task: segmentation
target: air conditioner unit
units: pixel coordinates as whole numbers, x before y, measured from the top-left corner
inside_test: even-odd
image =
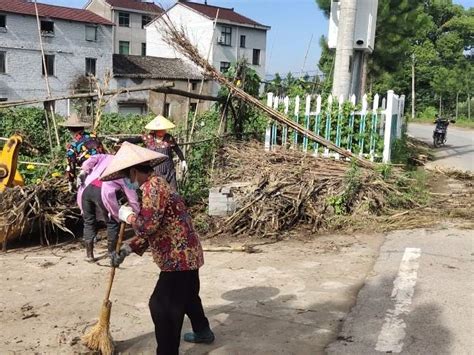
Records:
[[[218,43],[220,44],[224,44],[225,42],[225,38],[226,37],[222,36],[218,38]]]

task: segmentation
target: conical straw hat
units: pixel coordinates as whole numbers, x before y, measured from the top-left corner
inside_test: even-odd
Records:
[[[151,130],[166,130],[175,128],[175,124],[174,124],[162,115],[158,115],[150,122],[145,126],[146,129]]]
[[[93,124],[82,121],[81,120],[77,114],[78,113],[72,112],[74,113],[71,113],[67,120],[65,122],[59,123],[60,126],[69,127],[89,127]]]
[[[105,181],[116,180],[125,176],[124,171],[126,169],[138,165],[146,165],[155,166],[168,158],[166,155],[138,146],[128,142],[124,142],[110,163],[101,175],[99,180]]]

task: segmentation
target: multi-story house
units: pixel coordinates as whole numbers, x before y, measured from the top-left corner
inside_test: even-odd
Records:
[[[39,24],[36,17],[35,5],[32,1],[18,0],[0,0],[0,101],[13,101],[25,99],[44,98],[48,96],[45,77],[48,79],[52,96],[63,95],[74,91],[78,82],[90,75],[102,78],[107,70],[112,70],[112,33],[113,23],[87,10],[48,5],[38,3]],[[67,114],[67,101],[56,101],[56,111],[62,114]],[[41,35],[45,57],[45,63],[43,63],[39,35]]]
[[[146,55],[147,51],[145,26],[159,15],[163,13],[163,9],[157,5],[153,1],[137,0],[89,0],[84,9],[89,10],[100,16],[112,21],[115,25],[113,32],[114,42],[113,53],[128,55]]]
[[[175,26],[183,28],[192,43],[196,45],[201,55],[205,58],[209,58],[209,62],[216,68],[224,72],[235,62],[244,56],[262,79],[265,77],[266,51],[266,44],[267,32],[270,28],[238,13],[232,8],[217,7],[207,4],[196,3],[187,1],[179,1],[164,13]],[[174,57],[183,58],[185,57],[167,44],[160,29],[164,26],[162,16],[158,18],[146,26],[147,36],[147,55],[173,58]],[[214,30],[214,21],[216,25]]]

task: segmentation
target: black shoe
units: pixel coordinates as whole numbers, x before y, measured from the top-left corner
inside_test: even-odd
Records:
[[[197,343],[210,344],[214,342],[215,338],[214,334],[210,328],[207,328],[206,330],[199,332],[195,332],[185,333],[183,339],[184,337],[184,341],[192,343]]]

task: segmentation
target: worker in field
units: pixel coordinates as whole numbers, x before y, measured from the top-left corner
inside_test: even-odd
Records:
[[[92,125],[81,120],[76,113],[72,113],[65,122],[58,124],[67,128],[71,134],[73,140],[68,143],[66,148],[67,162],[67,167],[66,171],[69,185],[70,192],[73,192],[77,174],[76,169],[80,168],[83,162],[95,154],[104,154],[105,150],[100,140],[96,136],[95,134],[88,132],[84,130]]]
[[[84,223],[83,238],[86,249],[86,260],[90,262],[94,262],[94,244],[97,238],[97,226],[100,221],[105,223],[107,227],[107,247],[109,255],[115,251],[119,232],[119,196],[124,195],[128,201],[129,205],[135,213],[139,213],[139,206],[138,197],[135,189],[131,186],[127,185],[125,179],[118,179],[113,181],[103,182],[99,179],[100,176],[113,159],[114,155],[102,154],[97,154],[92,156],[83,163],[77,178],[77,202],[82,212]]]
[[[199,294],[200,286],[199,269],[204,263],[202,246],[182,197],[172,190],[164,178],[156,174],[153,168],[168,156],[125,142],[100,178],[104,181],[124,178],[142,192],[142,198],[140,212],[136,213],[129,206],[122,206],[119,211],[120,219],[131,225],[136,233],[135,237],[121,247],[119,253],[112,254],[111,263],[117,268],[132,251],[141,256],[149,248],[154,260],[161,270],[158,281],[149,301],[149,307],[155,327],[155,333],[158,346],[156,354],[174,355],[179,353],[181,331],[185,314],[190,318],[193,331],[184,335],[184,341],[209,344],[215,340],[204,312]]]
[[[174,124],[162,115],[158,115],[149,123],[144,128],[150,131],[142,136],[142,137],[134,139],[126,139],[128,142],[137,144],[143,142],[144,146],[149,149],[163,154],[167,156],[166,160],[157,166],[155,168],[156,173],[164,177],[171,187],[173,191],[177,191],[176,171],[173,160],[173,152],[176,153],[181,162],[181,168],[184,174],[187,170],[187,164],[183,153],[173,136],[167,131],[176,127]]]

